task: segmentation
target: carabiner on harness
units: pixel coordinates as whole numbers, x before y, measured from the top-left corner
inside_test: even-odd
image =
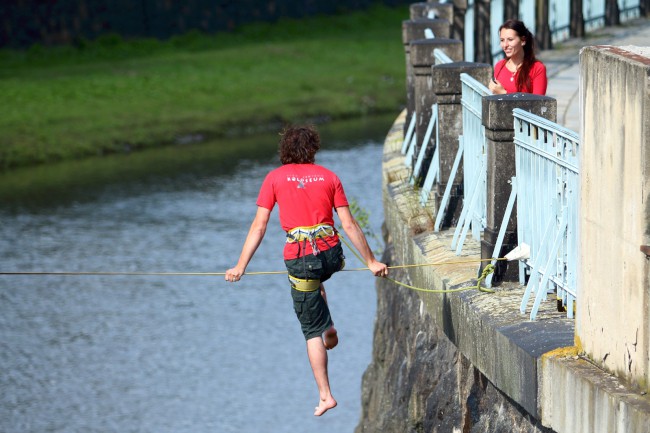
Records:
[[[336,232],[335,228],[327,224],[319,224],[309,227],[297,227],[292,229],[287,232],[287,243],[302,242],[309,242],[312,248],[313,255],[317,255],[320,252],[317,243],[317,238],[324,238],[334,236]]]

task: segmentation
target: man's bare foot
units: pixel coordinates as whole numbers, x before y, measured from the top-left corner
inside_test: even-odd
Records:
[[[336,329],[332,326],[326,330],[323,335],[323,339],[325,348],[328,350],[332,349],[337,346],[338,342],[338,337]]]
[[[331,409],[337,406],[337,402],[335,401],[333,397],[330,397],[326,400],[320,400],[319,407],[318,405],[315,409],[314,416],[320,416],[322,415],[330,409]]]

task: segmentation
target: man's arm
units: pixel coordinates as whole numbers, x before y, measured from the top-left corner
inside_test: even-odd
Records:
[[[243,275],[249,263],[264,237],[271,212],[271,210],[258,206],[258,210],[250,228],[237,264],[236,266],[226,271],[225,277],[226,281],[234,282],[239,280]]]
[[[342,227],[348,238],[359,252],[370,270],[376,276],[384,277],[388,275],[388,268],[386,264],[377,261],[373,253],[368,244],[366,237],[353,216],[348,206],[344,206],[336,208]]]

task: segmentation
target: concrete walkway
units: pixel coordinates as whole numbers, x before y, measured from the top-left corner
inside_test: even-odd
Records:
[[[623,48],[627,46],[646,47],[650,48],[650,19],[637,19],[620,26],[603,28],[588,34],[586,38],[573,39],[557,44],[555,48],[551,50],[539,51],[537,58],[546,64],[549,81],[547,95],[557,99],[557,123],[580,134],[579,86],[580,74],[579,54],[580,49],[586,46],[603,45],[611,45]]]

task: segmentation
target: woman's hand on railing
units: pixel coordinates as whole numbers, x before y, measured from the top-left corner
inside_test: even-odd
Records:
[[[501,83],[494,78],[493,77],[488,85],[489,90],[494,94],[503,94],[507,93],[506,91],[501,84]]]

